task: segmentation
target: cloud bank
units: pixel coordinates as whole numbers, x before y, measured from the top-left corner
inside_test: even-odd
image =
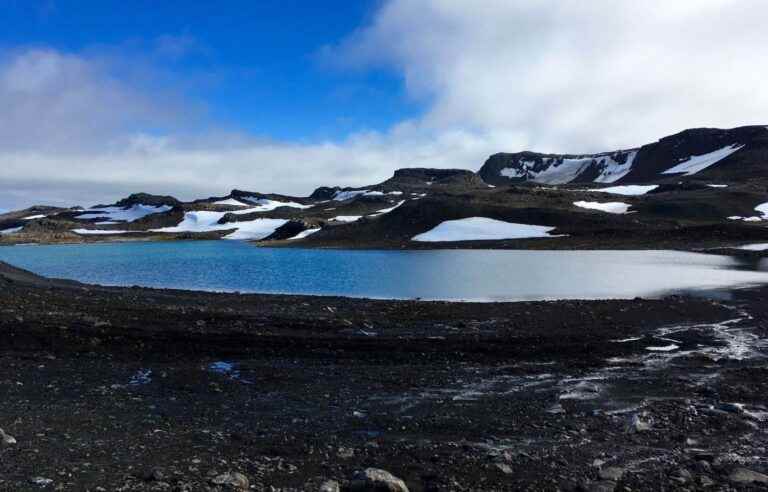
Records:
[[[362,185],[387,178],[396,168],[411,166],[478,168],[488,154],[501,151],[531,150],[573,152],[603,151],[636,146],[691,126],[727,127],[767,123],[768,33],[761,24],[768,14],[768,3],[756,0],[649,1],[638,3],[593,0],[588,2],[493,0],[391,0],[382,4],[369,24],[321,51],[322,60],[342,70],[393,70],[402,75],[407,94],[428,104],[421,117],[404,121],[383,132],[359,132],[338,141],[304,142],[264,141],[206,121],[203,104],[119,73],[131,70],[126,60],[42,48],[20,49],[0,57],[0,107],[7,108],[0,122],[0,207],[10,208],[40,202],[63,204],[107,202],[134,191],[176,194],[183,198],[226,193],[232,187],[306,195],[319,184]],[[160,44],[169,56],[180,56],[194,44],[194,39],[168,37]]]

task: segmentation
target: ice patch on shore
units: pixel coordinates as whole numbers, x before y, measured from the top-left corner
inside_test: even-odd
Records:
[[[706,154],[690,156],[677,165],[663,172],[662,174],[684,174],[688,176],[695,174],[713,165],[745,147],[742,145],[734,144]]]
[[[1,230],[0,231],[0,235],[9,235],[14,234],[19,232],[24,228],[22,227],[14,227],[16,228],[12,228]]]
[[[606,213],[619,214],[627,214],[631,206],[631,205],[621,202],[608,202],[602,203],[598,202],[576,201],[573,205],[582,208],[601,211]]]
[[[658,185],[625,185],[623,186],[619,186],[586,190],[592,192],[600,192],[613,194],[627,196],[640,196],[645,194],[658,188]]]
[[[443,242],[477,240],[492,240],[553,237],[550,233],[556,227],[523,224],[507,222],[483,217],[473,217],[469,218],[443,222],[431,230],[413,237],[412,241],[425,242]]]
[[[172,207],[166,205],[158,206],[153,206],[138,204],[126,208],[118,207],[108,207],[96,209],[92,209],[74,218],[84,220],[88,219],[105,218],[110,221],[131,222],[141,219],[149,215],[170,211]]]

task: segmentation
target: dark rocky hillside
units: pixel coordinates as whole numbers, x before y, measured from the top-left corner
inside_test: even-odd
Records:
[[[682,173],[663,173],[696,157],[710,154],[729,147],[735,150],[731,155],[724,156],[709,167],[691,175],[699,179],[716,179],[730,181],[742,181],[752,177],[764,175],[768,164],[768,126],[747,126],[728,130],[704,128],[690,129],[635,149],[586,155],[564,154],[545,154],[533,152],[501,153],[491,156],[482,167],[479,173],[485,182],[496,185],[501,185],[530,181],[549,184],[583,183],[591,182],[627,184],[640,183],[666,183],[678,179]]]
[[[0,215],[0,244],[191,239],[241,239],[273,246],[392,248],[544,248],[548,249],[599,248],[732,248],[754,242],[768,242],[768,127],[749,126],[728,130],[694,128],[635,149],[590,155],[563,155],[528,152],[492,155],[478,173],[469,170],[416,168],[400,169],[382,183],[356,188],[333,186],[319,187],[308,198],[235,189],[227,195],[184,202],[170,196],[134,194],[111,205],[68,209],[39,206]],[[515,232],[532,226],[549,232],[530,236]],[[487,230],[477,231],[478,218]]]

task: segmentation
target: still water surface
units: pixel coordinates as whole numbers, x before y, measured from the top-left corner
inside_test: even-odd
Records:
[[[328,295],[381,298],[411,298],[484,301],[497,300],[587,299],[649,297],[680,291],[729,288],[768,282],[767,263],[747,265],[729,257],[669,251],[504,251],[482,250],[370,251],[260,248],[238,241],[199,241],[195,242],[137,243],[0,247],[0,260],[48,276],[106,285],[158,287],[218,291]]]

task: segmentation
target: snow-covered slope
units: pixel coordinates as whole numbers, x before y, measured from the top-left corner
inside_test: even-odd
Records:
[[[498,154],[492,158],[507,160],[498,171],[498,175],[509,180],[526,181],[556,185],[579,181],[582,176],[591,175],[590,181],[608,183],[612,183],[620,179],[630,171],[634,160],[637,155],[637,150],[632,150],[609,153],[577,156],[563,155],[544,155],[527,152],[515,155],[509,154]],[[481,176],[488,182],[488,172],[481,170]],[[492,184],[495,179],[490,178]]]
[[[668,181],[676,177],[703,174],[721,178],[743,180],[766,164],[765,156],[768,151],[768,128],[764,126],[748,126],[728,130],[714,129],[691,129],[636,149],[584,155],[546,154],[533,152],[501,153],[491,156],[478,172],[485,182],[494,185],[502,185],[528,181],[542,184],[557,185],[572,183],[651,183]]]
[[[93,209],[77,216],[78,219],[104,219],[105,222],[133,222],[153,214],[163,213],[169,211],[172,207],[166,205],[156,206],[137,204],[127,207],[122,207],[116,206]]]

